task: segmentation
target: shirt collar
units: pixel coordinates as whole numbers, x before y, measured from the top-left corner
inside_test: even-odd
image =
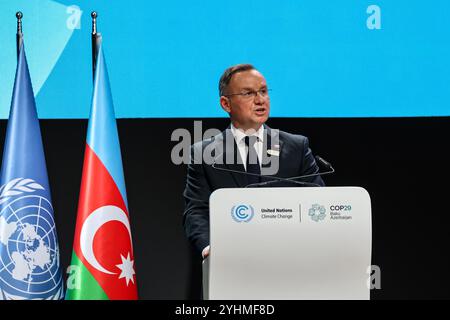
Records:
[[[238,144],[244,141],[242,140],[249,134],[245,134],[245,132],[240,129],[236,128],[231,122],[231,130],[233,135],[235,139],[237,144]],[[262,126],[254,133],[250,135],[253,136],[254,136],[258,137],[258,141],[263,142],[264,132],[264,125],[260,125]]]

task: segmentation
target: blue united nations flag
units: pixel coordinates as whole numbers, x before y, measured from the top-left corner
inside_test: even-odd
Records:
[[[0,299],[59,299],[63,298],[62,276],[59,259],[59,249],[53,214],[48,180],[39,124],[31,82],[23,45],[19,57],[4,148],[3,159],[0,176]]]

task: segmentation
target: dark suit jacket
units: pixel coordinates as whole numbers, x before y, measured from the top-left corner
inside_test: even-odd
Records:
[[[230,129],[228,129],[216,136],[199,142],[191,146],[191,161],[188,166],[186,186],[184,191],[185,207],[183,222],[186,234],[190,242],[201,252],[209,243],[209,198],[212,192],[220,188],[229,188],[244,187],[248,184],[246,175],[238,173],[224,171],[219,169],[227,169],[245,172],[235,141]],[[269,168],[273,161],[278,160],[278,172],[274,176],[286,178],[316,173],[319,169],[312,154],[306,137],[271,129],[265,125],[266,137],[263,141],[263,157],[261,170],[264,175],[264,168]],[[230,164],[225,161],[221,164],[215,163],[205,163],[201,158],[204,151],[213,150],[222,144],[219,155],[211,152],[215,160],[227,158],[227,150],[223,146],[227,141],[234,146],[232,158],[235,162]],[[323,186],[325,182],[317,176],[302,180]],[[275,152],[267,152],[268,149],[280,151],[278,156]],[[260,178],[264,181],[273,180],[268,178]],[[280,158],[275,159],[276,155]]]

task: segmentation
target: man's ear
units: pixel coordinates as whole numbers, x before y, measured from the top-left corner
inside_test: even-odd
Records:
[[[229,98],[225,97],[226,96],[221,96],[220,99],[220,103],[224,111],[227,111],[225,112],[230,113],[231,111],[230,101]]]

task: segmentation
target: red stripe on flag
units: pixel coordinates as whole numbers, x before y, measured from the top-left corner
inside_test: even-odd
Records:
[[[94,277],[110,299],[137,299],[136,277],[133,274],[132,279],[124,277],[122,271],[117,265],[122,264],[124,259],[129,255],[134,262],[133,248],[128,231],[124,224],[118,221],[110,221],[105,223],[99,228],[95,234],[91,247],[95,257],[101,267],[115,274],[110,274],[103,272],[91,265],[81,251],[80,236],[81,230],[86,220],[92,212],[99,208],[106,206],[115,206],[124,211],[129,220],[129,215],[124,201],[116,184],[104,165],[87,143],[86,148],[84,161],[82,178],[74,242],[74,250],[82,262]],[[122,279],[118,277],[122,275]]]

